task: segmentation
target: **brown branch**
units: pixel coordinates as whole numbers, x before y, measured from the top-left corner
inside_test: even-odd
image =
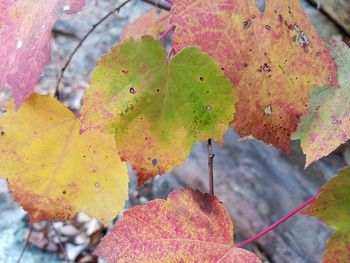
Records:
[[[64,74],[72,59],[76,53],[85,41],[95,29],[109,17],[113,14],[120,11],[120,9],[126,5],[128,3],[132,1],[133,0],[127,0],[120,5],[112,10],[102,18],[95,24],[92,27],[85,35],[80,41],[69,57],[66,63],[61,70],[56,86],[55,91],[54,97],[60,100],[60,94],[59,87],[62,80]]]
[[[54,231],[56,236],[58,239],[59,246],[62,251],[64,258],[65,262],[68,263],[69,263],[69,261],[68,257],[67,252],[63,244],[62,243],[61,239],[61,235],[58,231],[53,224],[52,222],[51,225],[51,226]]]
[[[171,7],[171,5],[163,2],[159,0],[142,0],[142,1],[154,6],[155,6],[164,10],[169,11],[170,11]]]
[[[212,148],[212,143],[211,139],[208,139],[208,170],[209,186],[209,190],[210,194],[214,195],[214,181],[213,168],[213,164],[214,156]]]
[[[33,230],[33,226],[31,224],[28,235],[25,241],[25,243],[20,253],[19,257],[17,261],[17,263],[20,263],[21,260],[27,247],[29,243],[30,238]]]

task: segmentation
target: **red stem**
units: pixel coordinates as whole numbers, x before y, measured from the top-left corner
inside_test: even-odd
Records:
[[[171,0],[163,0],[166,2],[172,5],[173,3],[173,1]]]
[[[165,31],[159,38],[160,42],[161,41],[172,31],[176,29],[174,28],[177,26],[173,25]]]
[[[175,53],[175,50],[172,48],[168,54],[167,56],[167,60],[168,62]]]
[[[246,240],[235,245],[235,247],[242,247],[255,241],[261,237],[265,235],[275,228],[289,219],[299,212],[311,203],[318,197],[319,193],[320,192],[318,192],[305,202],[286,215],[270,226],[256,235]]]

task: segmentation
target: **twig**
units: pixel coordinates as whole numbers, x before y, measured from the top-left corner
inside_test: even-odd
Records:
[[[27,238],[26,237],[25,243],[22,249],[18,259],[17,262],[18,263],[20,263],[21,260],[27,247],[29,243],[29,240],[31,236],[33,230],[33,226],[31,224],[29,231]]]
[[[242,247],[255,241],[268,233],[272,230],[292,217],[303,209],[314,201],[318,197],[319,193],[320,192],[318,192],[305,202],[283,217],[267,228],[256,235],[246,240],[235,245],[235,247]]]
[[[160,41],[162,41],[168,34],[174,30],[175,30],[176,26],[174,25],[173,25],[170,27],[165,31],[163,33],[159,38]]]
[[[95,24],[92,27],[85,35],[80,41],[69,57],[66,63],[61,70],[61,72],[56,85],[54,97],[60,100],[60,94],[59,87],[64,74],[72,59],[76,53],[85,41],[95,29],[109,17],[113,14],[120,11],[120,9],[126,5],[128,3],[132,1],[133,0],[127,0],[120,5],[112,10],[101,19]]]
[[[149,4],[165,10],[168,11],[170,11],[171,7],[171,5],[160,1],[161,0],[142,0],[142,1],[147,3]]]
[[[209,190],[210,194],[214,195],[214,183],[213,166],[213,160],[215,155],[213,154],[212,147],[212,143],[211,139],[208,139],[208,170],[209,186]]]
[[[66,250],[63,245],[61,240],[61,236],[60,234],[53,224],[51,224],[52,227],[58,239],[58,242],[61,249],[63,253],[64,257],[66,263],[69,263],[69,261]]]

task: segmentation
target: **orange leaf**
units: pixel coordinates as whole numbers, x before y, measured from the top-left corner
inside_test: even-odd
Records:
[[[235,1],[229,0],[216,1],[208,0],[174,0],[172,11],[172,22],[177,26],[174,35],[174,48],[178,51],[187,46],[197,46],[217,60],[227,76],[237,88],[240,96],[240,101],[237,106],[237,112],[233,127],[243,136],[252,135],[289,153],[290,136],[296,130],[300,117],[308,113],[309,97],[312,86],[337,86],[336,75],[336,69],[329,51],[324,47],[324,43],[308,20],[297,0],[265,0],[266,10],[262,13],[256,5],[256,1],[248,0]]]
[[[261,262],[259,258],[249,251],[234,247],[233,240],[233,224],[226,210],[216,197],[209,194],[203,194],[197,190],[183,189],[172,192],[166,200],[149,201],[146,205],[135,207],[125,212],[124,218],[115,225],[94,252],[111,262],[194,262],[207,262],[236,263],[240,262],[251,263],[257,263]]]
[[[157,8],[152,8],[142,16],[126,27],[121,37],[121,41],[131,37],[136,38],[140,37],[144,35],[149,35],[155,37],[153,38],[158,38],[167,28],[170,24],[170,16],[169,12],[164,11]]]

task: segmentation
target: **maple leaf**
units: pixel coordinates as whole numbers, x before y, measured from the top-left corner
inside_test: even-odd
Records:
[[[165,53],[160,42],[150,37],[144,37],[138,40],[130,39],[117,46],[100,60],[94,71],[91,81],[91,85],[85,96],[81,116],[83,125],[82,130],[97,129],[106,132],[115,133],[116,141],[121,158],[131,163],[138,175],[140,185],[158,174],[162,174],[181,164],[185,160],[191,149],[194,142],[212,138],[220,142],[234,116],[234,106],[237,99],[231,84],[224,76],[217,64],[208,56],[201,53],[198,49],[193,47],[185,49],[167,62]]]
[[[121,41],[131,37],[140,37],[144,35],[149,35],[157,38],[167,29],[170,24],[170,16],[169,12],[162,10],[157,9],[159,8],[151,8],[149,11],[139,18],[132,23],[127,26],[121,36]]]
[[[1,0],[0,6],[1,10],[0,15],[0,55],[1,59],[0,66],[0,91],[7,85],[11,88],[17,110],[27,97],[31,95],[42,72],[46,66],[50,62],[51,54],[50,42],[52,29],[57,19],[62,13],[66,13],[70,14],[79,11],[85,4],[85,0],[39,0],[35,1],[31,0]]]
[[[314,88],[311,95],[311,101],[309,113],[301,119],[297,132],[294,137],[300,139],[303,151],[306,155],[306,167],[313,162],[329,154],[333,151],[340,145],[346,142],[350,137],[350,52],[350,48],[343,42],[334,40],[330,40],[327,44],[331,51],[334,60],[337,66],[338,70],[337,74],[339,83],[342,88],[338,89],[331,87]]]
[[[31,223],[43,220],[63,220],[71,218],[79,211],[83,211],[105,223],[109,223],[124,206],[124,203],[128,196],[128,180],[126,164],[119,161],[112,136],[93,131],[80,135],[79,131],[80,125],[79,119],[61,103],[50,97],[33,94],[28,98],[16,113],[13,109],[13,102],[7,106],[8,111],[0,119],[0,150],[1,154],[0,165],[0,177],[8,178],[9,188],[13,194],[15,200],[19,202],[29,214]]]
[[[172,17],[172,22],[176,27],[173,41],[175,50],[178,51],[187,46],[197,46],[217,60],[227,76],[238,89],[240,100],[237,106],[237,112],[233,127],[242,137],[251,135],[289,153],[290,136],[296,129],[299,122],[299,118],[308,112],[309,92],[314,85],[321,86],[325,85],[337,86],[336,77],[336,70],[329,51],[324,47],[324,43],[308,20],[297,0],[278,1],[274,0],[265,0],[266,7],[264,12],[260,11],[256,5],[256,1],[244,0],[240,1],[224,0],[217,1],[207,0],[175,0],[171,11]]]
[[[320,194],[314,202],[303,211],[304,214],[316,217],[334,229],[335,231],[328,241],[327,246],[322,261],[324,263],[346,263],[350,261],[350,213],[349,215],[350,207],[350,167],[347,167],[339,172],[337,176],[333,177],[326,185],[322,187]]]
[[[125,212],[122,220],[117,223],[104,238],[96,249],[95,254],[101,256],[110,262],[210,262],[237,263],[241,262],[250,263],[261,263],[260,259],[252,253],[246,250],[234,247],[233,240],[233,224],[222,203],[214,196],[190,189],[182,189],[171,192],[166,200],[155,200],[141,206],[137,206]]]

